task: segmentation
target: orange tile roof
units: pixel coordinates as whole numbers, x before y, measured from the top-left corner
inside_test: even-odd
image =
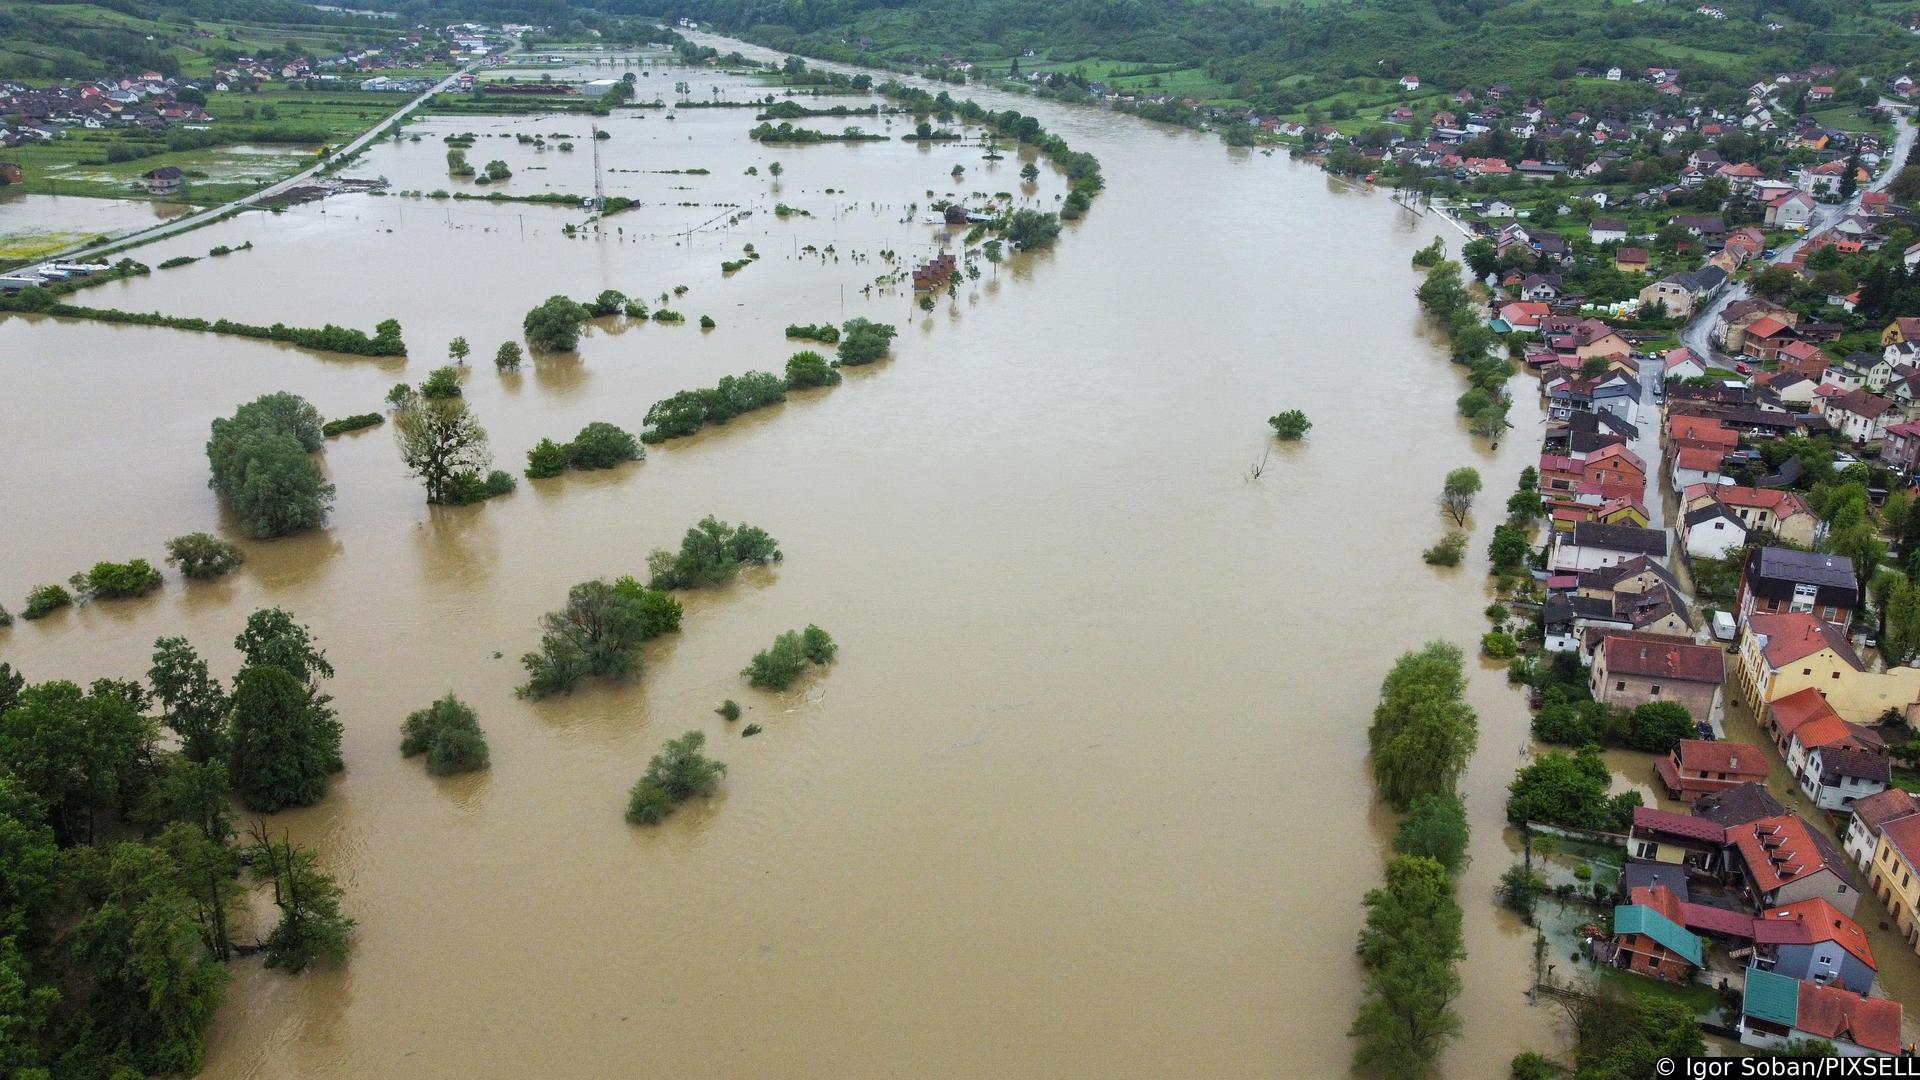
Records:
[[[1827,865],[1824,853],[1804,819],[1794,814],[1784,814],[1727,828],[1727,840],[1738,851],[1750,877],[1760,893],[1770,893],[1789,882],[1801,880],[1821,870],[1830,870],[1843,881],[1849,879],[1842,868]]]
[[[1816,719],[1831,716],[1838,719],[1838,715],[1829,705],[1816,688],[1809,687],[1775,699],[1768,704],[1782,738],[1790,737],[1794,732],[1806,723]]]
[[[1746,326],[1745,332],[1750,337],[1772,337],[1788,329],[1788,325],[1771,316],[1765,316]]]
[[[1800,902],[1765,911],[1760,917],[1771,922],[1777,919],[1797,921],[1806,931],[1810,942],[1835,941],[1870,968],[1877,968],[1868,939],[1859,924],[1823,898],[1815,897]]]
[[[1841,743],[1848,739],[1852,733],[1850,725],[1836,713],[1816,716],[1797,726],[1791,733],[1791,738],[1808,750]]]

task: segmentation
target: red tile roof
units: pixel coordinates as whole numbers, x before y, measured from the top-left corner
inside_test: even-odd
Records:
[[[1807,612],[1774,614],[1755,613],[1748,617],[1749,631],[1768,639],[1763,652],[1769,666],[1776,669],[1827,649],[1831,649],[1856,670],[1864,670],[1864,666],[1841,631]],[[1810,688],[1797,693],[1813,692],[1817,697],[1817,690]]]
[[[1726,841],[1726,829],[1708,819],[1643,806],[1633,808],[1633,828],[1659,832],[1718,845]]]
[[[1683,917],[1680,921],[1687,929],[1751,940],[1755,936],[1754,917],[1745,914],[1696,903],[1682,903]]]
[[[1889,999],[1864,997],[1842,988],[1803,981],[1799,985],[1797,1030],[1826,1039],[1844,1039],[1860,1046],[1890,1054],[1897,1054],[1901,1048],[1902,1007],[1899,1002]]]
[[[1920,812],[1920,802],[1910,793],[1898,788],[1890,788],[1857,800],[1852,805],[1852,814],[1867,830],[1870,835],[1877,835],[1887,823]]]
[[[1747,326],[1745,332],[1749,337],[1766,338],[1775,336],[1789,329],[1788,325],[1771,316],[1764,316]]]
[[[1764,778],[1768,773],[1769,767],[1766,753],[1753,745],[1716,740],[1688,739],[1681,741],[1675,751],[1681,768],[1728,773],[1730,779],[1747,777]]]
[[[1723,464],[1725,456],[1721,450],[1709,448],[1688,447],[1679,450],[1675,455],[1676,468],[1700,472],[1717,472]]]
[[[1782,739],[1788,738],[1803,725],[1813,720],[1830,716],[1838,718],[1837,714],[1815,688],[1810,687],[1775,699],[1768,705],[1774,717],[1773,724],[1777,728]]]
[[[1882,827],[1882,833],[1891,845],[1897,849],[1907,862],[1920,867],[1920,816],[1909,816],[1888,821]]]
[[[1600,647],[1609,672],[1652,678],[1667,678],[1718,685],[1724,681],[1724,654],[1719,647],[1697,645],[1685,639],[1662,635],[1616,632],[1607,634]]]

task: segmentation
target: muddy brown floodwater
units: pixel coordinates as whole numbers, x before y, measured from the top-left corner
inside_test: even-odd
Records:
[[[182,632],[231,672],[230,640],[251,608],[282,604],[314,627],[334,663],[348,766],[319,806],[274,817],[341,877],[359,930],[347,965],[294,979],[240,961],[204,1074],[212,1078],[738,1076],[1323,1077],[1347,1072],[1362,893],[1378,882],[1392,819],[1372,801],[1364,739],[1379,680],[1398,652],[1441,637],[1470,647],[1484,627],[1484,546],[1506,493],[1538,447],[1531,394],[1497,452],[1467,435],[1452,406],[1462,382],[1415,306],[1409,256],[1444,227],[1301,165],[1116,115],[977,91],[983,104],[1024,109],[1102,161],[1109,188],[1049,253],[1013,258],[923,314],[899,291],[862,295],[884,248],[925,256],[937,230],[899,220],[931,191],[1019,191],[1020,155],[988,164],[976,146],[754,146],[750,112],[714,109],[611,119],[610,168],[710,170],[707,175],[610,172],[609,191],[651,200],[588,239],[563,235],[578,211],[356,196],[238,219],[141,249],[143,262],[252,240],[256,248],[93,291],[89,303],[292,324],[404,322],[407,362],[325,356],[241,339],[20,317],[0,320],[0,594],[12,601],[99,559],[157,558],[170,535],[233,526],[205,485],[207,423],[261,392],[295,390],[331,416],[374,410],[392,383],[423,378],[455,334],[476,345],[465,393],[516,474],[529,445],[603,419],[636,429],[652,400],[787,357],[784,325],[866,315],[901,325],[893,359],[615,471],[534,482],[484,507],[428,510],[383,427],[328,442],[324,459],[340,498],[325,532],[245,546],[250,561],[228,580],[91,606],[0,632],[0,653],[36,679],[139,674],[156,636]],[[644,678],[536,705],[512,696],[538,618],[582,578],[631,572],[705,513],[764,525],[783,543],[785,563],[689,600],[683,632],[648,648]],[[1512,857],[1501,801],[1527,736],[1523,703],[1491,665],[1471,673],[1482,744],[1464,784],[1476,833],[1466,875],[1465,1037],[1447,1056],[1450,1077],[1493,1077],[1519,1049],[1557,1045],[1556,1009],[1527,1004],[1531,934],[1494,907],[1493,884]],[[687,326],[596,325],[578,352],[502,378],[484,361],[541,297],[619,288],[651,298],[681,283]],[[622,822],[625,792],[662,742],[701,729],[730,768],[722,793],[646,830]],[[436,781],[397,753],[399,719],[450,689],[477,707],[493,747],[489,773]],[[430,120],[421,142],[383,145],[353,171],[406,189],[444,187],[445,132],[585,132],[580,118]],[[738,668],[777,633],[811,621],[836,634],[842,657],[827,675],[782,696],[747,690]],[[1444,530],[1432,500],[1447,469],[1467,463],[1488,479],[1467,566],[1436,572],[1418,557]],[[591,168],[584,141],[569,156],[487,136],[468,156],[514,166],[509,191],[580,190]],[[1271,445],[1266,417],[1301,407],[1315,424],[1304,444]],[[738,225],[680,235],[726,202],[759,211]],[[766,731],[746,740],[711,711],[730,696]],[[1047,169],[1030,199],[1050,206],[1065,184]],[[745,242],[765,257],[723,278]]]

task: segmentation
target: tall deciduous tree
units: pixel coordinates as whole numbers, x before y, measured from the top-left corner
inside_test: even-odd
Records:
[[[1405,808],[1419,797],[1436,793],[1450,795],[1477,743],[1477,715],[1465,702],[1461,650],[1448,643],[1436,640],[1417,652],[1403,653],[1384,681],[1369,734],[1376,783],[1383,797],[1398,808]]]
[[[418,407],[396,414],[393,427],[403,460],[409,471],[423,482],[428,504],[452,503],[462,475],[476,475],[488,469],[492,460],[485,431],[460,398],[424,399]]]
[[[315,697],[313,690],[282,668],[266,663],[244,668],[236,678],[229,741],[229,767],[240,801],[249,809],[266,812],[316,803],[325,793],[329,776],[340,764],[340,727]]]
[[[205,762],[217,756],[221,750],[229,703],[222,687],[211,675],[207,665],[183,637],[164,637],[156,640],[148,677],[150,685],[163,708],[162,721],[178,737],[182,753],[193,762]]]
[[[272,882],[275,904],[281,909],[281,919],[268,936],[266,966],[284,968],[290,975],[299,973],[317,961],[339,962],[345,958],[355,921],[341,913],[338,905],[343,892],[330,876],[319,869],[313,852],[292,845],[289,838],[275,840],[258,824],[252,829],[255,876]]]
[[[1366,895],[1367,920],[1360,936],[1360,952],[1368,970],[1361,1009],[1349,1033],[1357,1042],[1355,1064],[1385,1076],[1418,1080],[1431,1075],[1446,1044],[1460,1035],[1463,1023],[1453,1004],[1462,988],[1455,964],[1464,957],[1460,909],[1454,898],[1451,878],[1441,863],[1426,857],[1401,855],[1388,862],[1386,884]]]
[[[1475,497],[1481,489],[1481,478],[1477,470],[1470,467],[1461,467],[1450,471],[1446,477],[1438,500],[1442,509],[1457,524],[1464,527]]]

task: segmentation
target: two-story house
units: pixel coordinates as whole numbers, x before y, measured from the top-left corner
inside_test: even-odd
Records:
[[[1737,617],[1743,622],[1756,613],[1808,612],[1845,633],[1859,604],[1858,584],[1851,559],[1841,555],[1805,552],[1775,547],[1751,549],[1744,567],[1736,604]]]

